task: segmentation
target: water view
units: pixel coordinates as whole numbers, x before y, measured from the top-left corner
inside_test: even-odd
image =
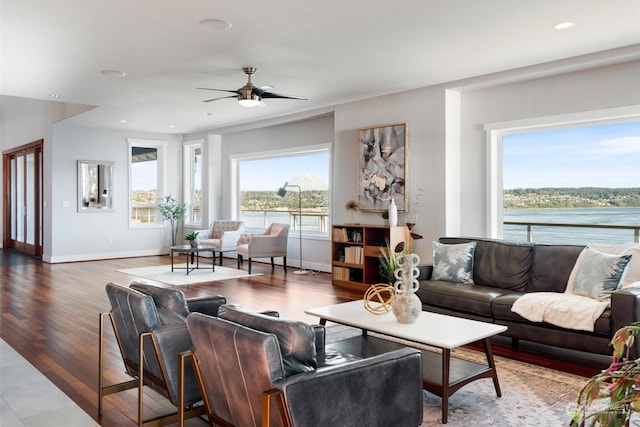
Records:
[[[640,226],[640,208],[567,208],[563,209],[538,209],[504,210],[504,221],[534,222],[543,223],[625,225]],[[634,230],[626,230],[576,228],[533,226],[533,240],[537,243],[560,244],[582,244],[594,243],[615,245],[619,244],[630,243],[634,241]],[[527,227],[522,225],[504,225],[503,238],[510,241],[527,241]]]

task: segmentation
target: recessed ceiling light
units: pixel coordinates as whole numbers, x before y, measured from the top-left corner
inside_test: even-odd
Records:
[[[176,126],[172,124],[168,126],[170,127],[168,128],[175,128]]]
[[[118,122],[122,123],[127,123],[127,121],[123,119]]]
[[[52,94],[54,93],[50,94],[49,95],[50,98],[58,99],[62,97],[62,96],[58,94]]]
[[[229,29],[232,25],[232,24],[226,21],[218,19],[204,19],[198,23],[202,25],[213,29],[224,30]]]
[[[576,26],[577,25],[573,22],[570,22],[569,21],[565,22],[559,23],[553,26],[554,29],[557,30],[564,30],[572,28]]]
[[[102,70],[101,73],[107,76],[112,77],[122,77],[126,76],[126,73],[122,71],[116,70]]]

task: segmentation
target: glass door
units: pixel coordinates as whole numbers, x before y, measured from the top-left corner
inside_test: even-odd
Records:
[[[42,141],[36,141],[35,143],[20,147],[4,154],[4,165],[6,172],[4,186],[9,197],[5,199],[4,241],[2,245],[6,248],[12,248],[18,251],[37,256],[42,256]]]

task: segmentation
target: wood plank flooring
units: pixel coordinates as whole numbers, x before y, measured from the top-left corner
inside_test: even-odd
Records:
[[[99,313],[110,310],[104,287],[110,280],[127,286],[133,278],[115,270],[164,264],[170,263],[169,256],[156,256],[61,264],[48,264],[9,250],[0,250],[0,336],[103,426],[135,426],[137,406],[136,391],[130,391],[106,397],[102,418],[97,415],[97,383],[98,327]],[[280,266],[272,272],[269,264],[254,263],[253,272],[263,275],[179,287],[188,297],[222,295],[230,302],[240,304],[250,310],[274,309],[280,312],[282,317],[316,323],[318,319],[304,314],[305,308],[332,304],[362,298],[357,292],[331,286],[329,273],[322,273],[306,275],[284,274]],[[585,376],[591,376],[608,365],[608,358],[561,350],[522,342],[518,350],[512,349],[508,340],[497,338],[494,343],[495,354]],[[107,327],[108,352],[105,362],[107,383],[127,380],[113,334]],[[145,418],[165,413],[172,407],[165,399],[151,391],[145,391]],[[236,259],[225,258],[224,265],[235,269]]]

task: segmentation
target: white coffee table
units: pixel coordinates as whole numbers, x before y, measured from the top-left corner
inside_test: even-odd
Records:
[[[493,324],[423,311],[414,324],[403,324],[398,322],[391,312],[380,315],[373,314],[366,310],[362,300],[305,310],[306,314],[319,317],[321,325],[329,321],[362,329],[362,337],[358,337],[358,341],[344,344],[355,352],[377,351],[385,346],[366,335],[369,331],[442,349],[441,353],[433,351],[423,350],[423,388],[442,398],[442,422],[447,423],[448,407],[448,398],[466,384],[481,378],[492,378],[497,396],[501,397],[501,393],[489,338],[507,330],[506,326]],[[483,343],[487,363],[477,363],[450,356],[452,349],[479,341]]]

